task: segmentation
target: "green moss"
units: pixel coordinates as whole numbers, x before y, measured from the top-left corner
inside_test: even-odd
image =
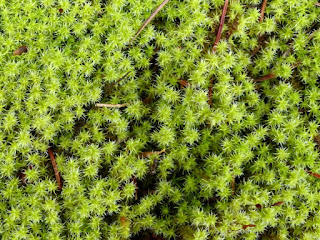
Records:
[[[303,1],[268,0],[263,20],[259,22],[262,0],[242,0],[229,2],[221,38],[213,54],[212,50],[225,0],[170,0],[133,42],[128,44],[140,27],[162,1],[156,0],[0,0],[0,239],[142,239],[147,236],[168,239],[318,239],[320,234],[319,213],[320,168],[319,155],[320,94],[318,78],[320,74],[320,41],[319,20],[320,8],[315,5],[316,1]],[[64,186],[59,190],[53,167],[47,151],[50,147],[53,151]],[[27,46],[28,51],[21,54],[13,54],[20,46]],[[110,107],[96,107],[96,103],[108,103]]]

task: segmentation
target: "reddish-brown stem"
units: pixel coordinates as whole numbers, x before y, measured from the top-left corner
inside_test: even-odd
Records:
[[[259,21],[262,22],[264,18],[264,15],[267,3],[268,0],[264,0],[261,8],[261,11],[260,14],[261,12],[260,16]]]
[[[253,227],[257,226],[253,224],[249,224],[247,225],[243,225],[242,229],[243,228],[245,230],[249,227]]]
[[[54,169],[56,180],[57,181],[59,190],[62,190],[62,183],[59,171],[57,167],[57,166],[53,152],[51,148],[49,148],[48,151],[52,164]]]
[[[214,53],[216,49],[216,46],[219,42],[221,38],[222,34],[223,27],[224,23],[227,10],[228,4],[228,0],[225,0],[225,2],[222,13],[219,26],[216,38],[214,45],[212,49],[212,53]]]
[[[260,82],[274,78],[275,78],[275,74],[274,73],[270,73],[258,79],[254,79],[253,82]]]
[[[285,202],[278,202],[276,203],[271,205],[271,207],[275,206],[279,206],[283,204]]]
[[[311,172],[312,171],[308,171],[306,172],[312,176],[317,177],[315,178],[320,178],[320,174]]]

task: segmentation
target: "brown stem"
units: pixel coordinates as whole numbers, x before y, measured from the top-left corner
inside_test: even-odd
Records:
[[[306,172],[312,176],[317,177],[315,178],[320,178],[320,174],[311,172],[312,171],[308,171]]]
[[[164,0],[157,8],[149,17],[140,28],[135,35],[130,41],[129,44],[131,44],[139,35],[143,30],[152,20],[157,14],[169,1],[170,0]]]
[[[261,12],[260,16],[259,21],[262,22],[264,18],[264,15],[267,3],[268,0],[264,0],[261,8]]]
[[[275,78],[275,74],[274,73],[270,73],[258,79],[254,79],[253,82],[260,82],[274,78]]]
[[[52,164],[54,169],[56,180],[57,181],[59,190],[62,190],[62,183],[59,171],[58,170],[57,166],[53,152],[51,148],[49,148],[48,151]]]
[[[223,27],[224,23],[227,10],[228,4],[228,0],[225,0],[225,2],[222,13],[220,21],[219,27],[216,38],[214,45],[212,49],[212,53],[214,53],[216,50],[216,46],[220,40],[221,39]]]
[[[278,202],[276,203],[271,205],[271,207],[275,206],[279,206],[283,204],[285,202]]]
[[[112,84],[115,85],[119,84],[122,80],[128,76],[131,71],[128,72],[123,76],[120,78],[114,83]]]
[[[257,226],[253,224],[249,224],[247,225],[243,225],[242,229],[245,230],[249,227],[253,227]]]

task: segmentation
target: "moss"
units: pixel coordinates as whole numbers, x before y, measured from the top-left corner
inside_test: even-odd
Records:
[[[153,0],[31,0],[0,0],[0,223],[0,239],[267,239],[318,239],[320,228],[318,221],[320,178],[319,150],[320,96],[319,92],[320,56],[319,8],[316,1],[252,0],[226,1],[220,0],[172,0],[165,4],[152,21],[137,35],[138,30],[161,2]],[[57,182],[58,176],[62,178],[62,191]],[[48,149],[52,149],[53,156],[49,159]]]

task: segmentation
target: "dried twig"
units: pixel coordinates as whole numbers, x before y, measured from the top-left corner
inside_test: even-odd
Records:
[[[254,79],[253,82],[260,82],[274,78],[275,78],[275,74],[274,73],[270,73],[258,79]]]
[[[59,190],[62,190],[62,183],[59,171],[58,170],[57,166],[53,152],[51,148],[49,148],[48,151],[52,164],[54,169],[56,180],[58,184]]]
[[[268,0],[264,0],[261,8],[261,13],[260,11],[261,14],[259,20],[261,23],[263,21],[264,17],[264,15],[267,3]]]
[[[131,44],[139,35],[143,30],[152,20],[157,14],[169,1],[170,0],[164,0],[157,8],[149,17],[140,28],[135,35],[130,41],[129,44]]]
[[[101,107],[116,108],[120,108],[125,107],[129,105],[129,103],[119,104],[112,104],[100,103],[96,103],[95,106],[97,107]]]
[[[216,38],[214,45],[212,49],[212,53],[214,53],[216,49],[216,45],[217,45],[221,38],[224,22],[227,10],[228,4],[228,0],[225,0],[225,2],[222,13],[220,21],[219,27]]]
[[[24,46],[19,47],[19,48],[14,51],[13,55],[22,55],[23,53],[27,53],[28,51],[28,47],[24,45]]]
[[[320,7],[320,3],[315,3],[315,7],[316,6]]]

